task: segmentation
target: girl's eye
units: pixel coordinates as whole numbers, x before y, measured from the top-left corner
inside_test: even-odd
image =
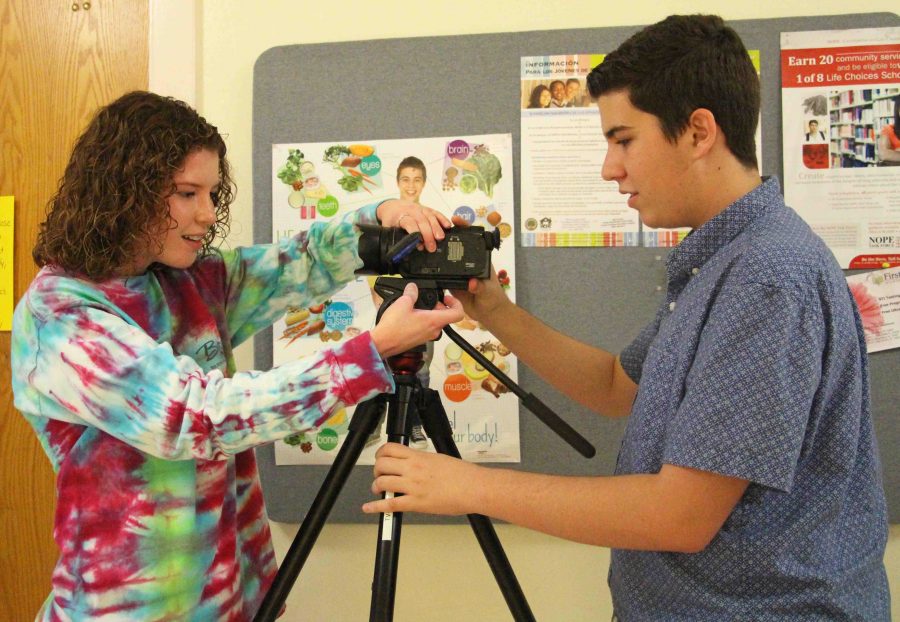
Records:
[[[192,198],[195,196],[195,192],[193,191],[186,191],[182,192],[179,192],[180,195],[185,198],[190,199],[188,198]]]

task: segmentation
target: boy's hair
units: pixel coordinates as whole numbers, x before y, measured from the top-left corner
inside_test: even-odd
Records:
[[[235,189],[226,157],[226,146],[218,130],[184,102],[143,91],[135,91],[126,94],[98,111],[76,143],[56,193],[48,204],[46,219],[41,225],[32,257],[40,267],[50,264],[96,281],[114,276],[119,269],[127,265],[141,245],[157,243],[157,235],[172,226],[166,200],[174,191],[173,175],[182,168],[188,155],[200,149],[209,149],[219,155],[219,189],[215,198],[216,221],[204,241],[203,253],[208,253],[213,242],[228,234],[229,207],[234,198]]]
[[[404,168],[412,168],[421,171],[423,179],[423,181],[427,179],[427,173],[425,165],[422,160],[415,156],[406,156],[399,164],[397,168],[397,181],[400,177],[400,171]]]
[[[716,15],[673,15],[634,34],[592,70],[587,79],[590,94],[594,99],[608,92],[625,91],[636,108],[656,116],[667,139],[674,142],[687,127],[690,116],[696,109],[703,108],[711,111],[722,130],[728,147],[738,160],[747,167],[757,167],[755,136],[760,107],[760,89],[758,76],[747,51],[737,33]]]

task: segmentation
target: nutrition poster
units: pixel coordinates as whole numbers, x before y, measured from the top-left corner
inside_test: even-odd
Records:
[[[492,262],[510,297],[515,300],[514,221],[511,134],[486,135],[392,140],[359,139],[309,144],[275,144],[272,148],[273,239],[282,239],[307,229],[314,222],[343,217],[347,212],[391,198],[405,198],[442,211],[448,218],[455,215],[476,226],[499,231],[500,247],[492,252]],[[440,394],[462,457],[471,461],[516,462],[520,459],[519,441],[518,400],[481,365],[445,336],[433,344],[433,355],[425,382]],[[360,277],[321,305],[291,309],[273,328],[273,361],[274,365],[301,357],[372,328],[381,299],[371,289],[376,277]],[[320,430],[291,437],[276,443],[276,464],[330,464],[345,439],[353,408],[337,411]],[[517,380],[517,362],[508,349],[468,316],[452,328],[511,379]],[[360,464],[374,464],[374,452],[387,437],[372,438],[360,458]]]
[[[894,127],[900,95],[900,27],[781,33],[782,111],[784,158],[784,187],[786,202],[797,211],[826,242],[843,268],[882,268],[900,265],[900,165],[900,148],[884,150],[883,136]]]

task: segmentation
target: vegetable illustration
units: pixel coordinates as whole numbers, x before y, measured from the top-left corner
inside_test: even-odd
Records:
[[[297,331],[290,335],[290,341],[288,341],[288,346],[299,338],[305,335],[313,335],[318,333],[325,328],[325,320],[318,320],[309,324],[302,322]]]
[[[365,186],[365,181],[377,187],[377,185],[371,177],[354,169],[350,168],[347,172],[351,175],[360,179],[364,182],[362,185],[363,189],[372,194],[371,190]]]
[[[323,162],[329,163],[336,169],[341,169],[341,163],[344,157],[351,155],[350,149],[344,145],[333,145],[325,150],[323,157]]]
[[[356,156],[359,156],[360,158],[367,157],[373,154],[375,150],[372,146],[363,144],[351,144],[348,149],[349,153]]]
[[[327,301],[313,305],[305,309],[296,307],[290,307],[285,317],[286,327],[282,334],[281,339],[288,339],[288,346],[302,336],[317,334],[325,328],[325,322],[320,316],[331,301]]]
[[[475,176],[470,174],[466,174],[460,179],[459,186],[460,190],[464,193],[468,194],[474,191],[477,187],[477,180]]]
[[[339,178],[337,183],[341,186],[344,191],[350,193],[358,191],[363,186],[363,182],[362,178],[345,173],[343,177]]]
[[[296,446],[302,444],[306,439],[305,434],[299,433],[285,437],[282,439],[284,443],[290,446]]]
[[[466,162],[475,165],[476,169],[472,174],[475,176],[479,188],[489,197],[493,197],[493,189],[496,184],[502,178],[502,168],[499,158],[495,155],[490,153],[485,146],[480,149],[476,148],[475,152]]]
[[[451,163],[458,168],[466,171],[475,172],[477,171],[477,165],[468,160],[461,160],[456,158],[452,158]]]
[[[304,160],[304,153],[298,149],[289,149],[288,157],[285,163],[277,172],[277,177],[284,183],[293,186],[296,191],[302,188],[302,183],[301,166]]]
[[[348,147],[344,145],[334,145],[325,150],[323,154],[323,161],[331,164],[334,169],[343,175],[338,179],[338,183],[345,192],[350,193],[356,192],[362,189],[372,194],[371,190],[363,182],[367,182],[378,188],[378,184],[372,178],[362,173],[355,168],[361,163],[362,159],[373,154],[375,150],[371,145],[353,144]]]
[[[506,270],[502,269],[497,272],[498,280],[499,284],[505,289],[509,289],[510,285],[510,279]]]
[[[363,189],[371,194],[371,190],[364,184],[367,182],[377,187],[377,185],[369,176],[362,173],[355,169],[351,168],[346,170],[344,176],[338,180],[338,184],[347,192],[354,192]]]

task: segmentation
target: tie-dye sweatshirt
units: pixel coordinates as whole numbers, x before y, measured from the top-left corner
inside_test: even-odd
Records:
[[[324,300],[352,278],[358,266],[356,222],[376,223],[374,205],[279,243],[220,252],[200,259],[187,271],[155,266],[143,275],[95,283],[75,278],[51,267],[42,269],[14,311],[11,370],[16,407],[32,425],[58,476],[54,536],[61,555],[52,576],[52,590],[38,620],[240,621],[252,618],[277,570],[252,447],[319,425],[339,408],[393,389],[393,382],[367,332],[334,347],[265,372],[234,372],[233,347],[280,318],[288,305],[306,306]]]

